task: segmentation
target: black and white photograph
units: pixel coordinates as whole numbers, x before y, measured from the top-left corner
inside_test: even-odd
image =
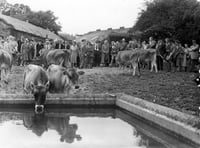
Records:
[[[200,148],[200,0],[56,0],[0,0],[0,148]]]

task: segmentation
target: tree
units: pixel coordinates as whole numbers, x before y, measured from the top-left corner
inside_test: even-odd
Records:
[[[53,12],[49,10],[47,11],[43,11],[33,12],[29,6],[22,4],[16,4],[12,5],[6,2],[0,4],[0,7],[3,8],[2,13],[2,14],[6,15],[19,19],[23,21],[29,21],[29,23],[31,23],[37,26],[41,27],[45,29],[47,29],[57,34],[61,29],[61,25],[58,25],[60,24],[56,22],[58,18],[54,16],[54,14]]]
[[[54,15],[52,11],[48,10],[49,11],[45,11],[33,12],[28,15],[27,16],[27,20],[31,23],[37,26],[39,26],[45,29],[49,29],[51,31],[55,32],[57,35],[58,31],[62,30],[61,29],[61,26],[58,24],[56,22],[58,18],[54,16]]]
[[[197,0],[154,0],[150,2],[146,2],[146,9],[141,11],[141,12],[136,23],[131,30],[133,32],[137,30],[143,32],[143,36],[144,38],[148,36],[148,35],[152,35],[158,38],[161,37],[172,37],[172,38],[180,40],[182,42],[188,42],[192,39],[196,39],[196,40],[200,41],[200,4]]]

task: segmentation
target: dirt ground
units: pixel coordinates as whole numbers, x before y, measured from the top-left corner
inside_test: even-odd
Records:
[[[125,93],[137,97],[159,104],[170,107],[177,110],[191,114],[196,115],[199,113],[200,99],[200,91],[192,80],[193,80],[195,75],[193,73],[177,72],[173,73],[165,72],[151,73],[147,70],[142,70],[142,75],[133,77],[130,72],[120,70],[116,68],[94,68],[92,69],[84,69],[85,74],[80,78],[81,89],[78,93]],[[23,67],[14,66],[11,73],[10,78],[9,84],[5,84],[1,82],[0,89],[0,93],[14,93],[16,94],[23,93],[22,85],[23,73]]]

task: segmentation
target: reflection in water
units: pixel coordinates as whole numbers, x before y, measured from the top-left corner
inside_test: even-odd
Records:
[[[59,110],[58,112],[47,112],[46,114],[38,115],[34,114],[30,112],[21,111],[20,113],[12,112],[0,112],[0,147],[5,148],[67,148],[135,148],[194,148],[189,145],[172,137],[153,127],[152,127],[145,123],[140,121],[126,113],[119,110],[110,110],[106,113],[105,109],[99,111],[93,110],[87,110],[76,110],[64,112]]]
[[[132,148],[130,147],[138,148],[147,148],[140,142],[142,137],[133,135],[133,127],[125,122],[119,119],[114,119],[110,117],[80,117],[65,115],[54,114],[52,115],[47,114],[45,115],[27,114],[23,114],[6,118],[6,122],[2,120],[2,124],[0,124],[0,137],[1,141],[0,144],[3,145],[3,148],[36,148],[34,147],[41,148],[47,147],[56,148],[66,148],[66,146],[69,148]],[[12,143],[7,140],[12,138]]]
[[[79,141],[81,140],[81,136],[76,134],[76,132],[78,128],[77,124],[69,124],[70,117],[69,116],[63,117],[48,117],[43,114],[35,114],[31,116],[24,116],[23,121],[24,126],[29,130],[30,130],[35,134],[40,137],[43,133],[48,131],[49,130],[55,130],[60,136],[60,141],[62,142],[73,143],[75,138],[76,139]]]

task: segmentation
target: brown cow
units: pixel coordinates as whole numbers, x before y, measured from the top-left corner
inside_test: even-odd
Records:
[[[117,56],[116,59],[116,61],[120,67],[125,66],[131,65],[133,68],[133,76],[135,76],[136,72],[136,68],[138,68],[138,73],[140,76],[140,70],[139,63],[146,62],[150,61],[151,65],[151,70],[152,72],[154,67],[156,72],[157,72],[156,55],[156,50],[154,49],[145,49],[147,50],[141,49],[133,49],[135,50],[130,50],[120,51]]]
[[[53,49],[51,50],[43,49],[41,53],[41,58],[44,64],[44,67],[47,68],[48,68],[49,65],[54,64],[59,65],[63,65],[61,66],[68,68],[66,67],[71,67],[70,58],[70,52],[68,50],[64,49]]]
[[[8,78],[11,71],[13,60],[12,54],[10,54],[10,53],[6,51],[1,49],[0,52],[0,78],[2,81],[3,79],[5,83],[8,83]]]
[[[79,89],[79,83],[78,85],[79,79],[79,75],[83,75],[84,73],[85,72],[81,71],[76,72],[78,71],[76,69],[72,68],[67,69],[59,65],[51,64],[47,70],[48,77],[50,82],[50,86],[49,91],[52,93],[65,93],[63,92],[69,93],[69,92],[74,86],[74,89]]]
[[[34,95],[35,103],[35,112],[38,113],[42,113],[44,110],[44,104],[46,99],[46,95],[48,91],[49,87],[49,84],[48,77],[45,70],[40,66],[31,64],[27,66],[24,71],[23,88],[25,92],[25,93],[29,93]]]

